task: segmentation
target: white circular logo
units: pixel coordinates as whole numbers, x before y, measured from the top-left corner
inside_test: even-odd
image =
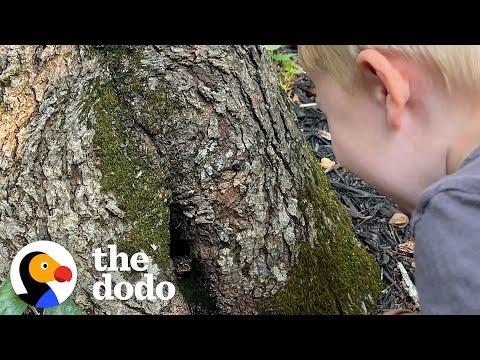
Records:
[[[29,304],[38,308],[46,308],[55,306],[65,301],[73,291],[77,280],[77,269],[73,258],[69,252],[62,246],[56,243],[49,241],[38,241],[29,244],[22,248],[13,259],[10,272],[10,277],[12,286],[16,294],[24,301]]]

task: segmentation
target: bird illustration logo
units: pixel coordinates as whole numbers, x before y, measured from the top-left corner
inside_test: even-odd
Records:
[[[37,241],[27,245],[20,250],[13,260],[10,273],[12,286],[15,292],[22,300],[31,305],[41,309],[56,306],[66,300],[70,295],[75,287],[77,276],[77,271],[75,263],[70,253],[63,247],[55,242],[47,241]]]

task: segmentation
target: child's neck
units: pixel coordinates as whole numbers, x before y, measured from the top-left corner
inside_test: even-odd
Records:
[[[480,111],[475,111],[468,116],[458,117],[452,119],[454,131],[452,128],[453,138],[447,151],[446,162],[446,173],[449,174],[456,172],[466,158],[476,149],[480,146]]]
[[[423,156],[414,159],[417,171],[408,174],[408,178],[403,185],[399,184],[396,191],[390,195],[406,213],[412,213],[416,207],[423,191],[429,186],[443,177],[457,171],[464,161],[474,150],[480,146],[480,106],[478,101],[472,101],[471,95],[465,94],[454,96],[447,94],[432,92],[432,96],[428,98],[425,107],[430,109],[416,123],[426,127],[414,129],[412,136],[419,135],[416,143]],[[414,154],[415,150],[408,153]]]

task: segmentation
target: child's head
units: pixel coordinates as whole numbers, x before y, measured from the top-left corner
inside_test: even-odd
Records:
[[[480,46],[410,46],[325,45],[313,46],[305,45],[299,47],[301,63],[316,86],[318,108],[326,113],[332,138],[332,144],[338,162],[346,168],[364,179],[383,193],[390,196],[407,212],[412,212],[423,189],[441,177],[456,170],[464,158],[480,144],[480,107],[477,101],[480,90]]]

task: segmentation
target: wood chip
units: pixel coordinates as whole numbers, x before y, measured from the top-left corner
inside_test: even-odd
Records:
[[[303,91],[304,90],[309,93],[313,95],[316,95],[316,88],[314,87],[303,87]]]
[[[402,286],[403,284],[405,290],[415,304],[416,307],[419,308],[419,302],[418,293],[416,287],[411,280],[404,266],[400,262],[396,265],[400,271],[402,278]]]
[[[317,104],[315,103],[308,103],[304,104],[300,104],[299,107],[302,108],[313,107],[317,107]]]
[[[318,135],[323,138],[329,141],[331,141],[331,136],[330,132],[323,130],[318,130]]]

